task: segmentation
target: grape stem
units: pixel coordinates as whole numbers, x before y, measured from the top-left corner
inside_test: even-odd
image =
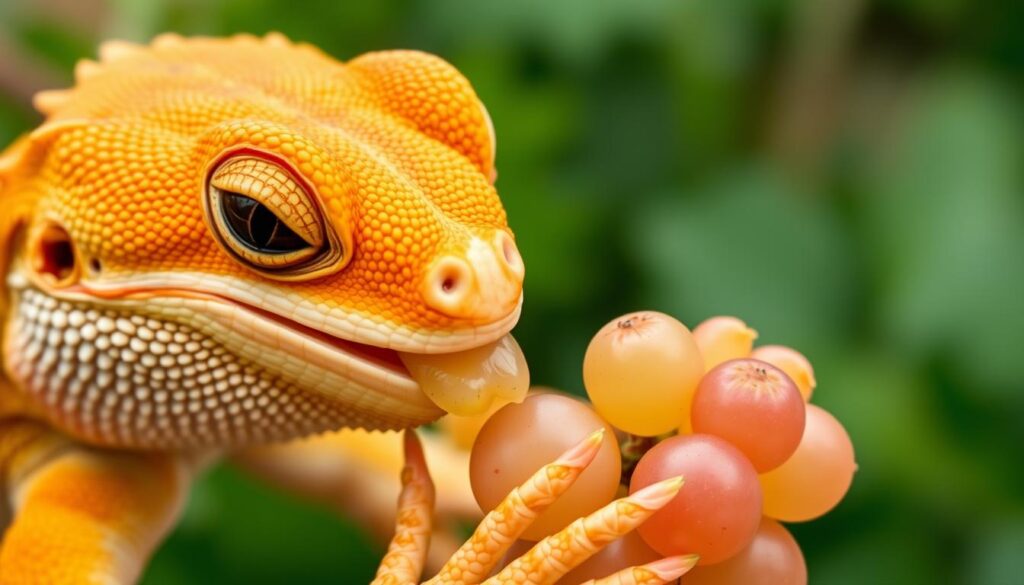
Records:
[[[652,437],[627,434],[620,445],[621,459],[622,459],[620,484],[628,488],[635,468],[642,456],[659,442],[672,435],[668,434]]]

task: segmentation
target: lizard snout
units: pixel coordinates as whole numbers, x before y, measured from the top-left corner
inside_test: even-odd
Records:
[[[426,272],[422,289],[425,302],[434,309],[450,317],[483,321],[492,321],[506,316],[517,307],[521,294],[524,275],[524,263],[512,238],[508,233],[499,230],[490,242],[474,237],[469,242],[464,255],[447,254],[437,258]]]

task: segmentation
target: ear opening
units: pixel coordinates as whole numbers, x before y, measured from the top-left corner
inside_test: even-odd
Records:
[[[70,235],[62,225],[48,221],[32,230],[28,245],[28,255],[32,272],[47,286],[56,287],[64,287],[77,283],[81,274],[81,264],[75,247]]]

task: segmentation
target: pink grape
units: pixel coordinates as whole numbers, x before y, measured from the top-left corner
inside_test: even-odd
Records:
[[[682,580],[685,585],[806,585],[808,580],[806,564],[800,546],[788,531],[777,522],[767,518],[762,521],[757,533],[750,545],[731,559],[715,565],[695,568]]]
[[[656,445],[641,458],[633,474],[630,487],[631,493],[663,479],[682,475],[685,483],[676,497],[638,528],[641,537],[656,551],[666,556],[693,553],[700,554],[700,565],[719,563],[735,555],[750,543],[756,533],[761,517],[762,497],[755,469],[739,450],[721,439],[708,435],[695,434],[669,438]]]
[[[805,418],[805,404],[793,381],[783,372],[770,364],[749,358],[726,361],[707,373],[699,384],[693,400],[691,420],[694,432],[715,435],[728,441],[747,456],[759,473],[773,469],[788,459],[797,448],[804,430]]]

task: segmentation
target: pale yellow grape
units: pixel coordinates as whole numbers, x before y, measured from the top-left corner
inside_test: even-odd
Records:
[[[599,414],[611,424],[629,433],[644,436],[654,436],[672,431],[684,420],[689,418],[690,405],[696,386],[704,372],[703,359],[690,331],[676,319],[659,312],[645,311],[622,316],[608,323],[592,339],[585,355],[583,372],[586,391]]]
[[[801,441],[793,455],[783,465],[759,476],[764,498],[764,515],[786,522],[806,521],[819,517],[834,508],[844,497],[850,486],[857,467],[851,440],[842,425],[828,412],[814,405],[807,405],[804,432]]]
[[[484,414],[495,403],[520,402],[529,390],[529,373],[526,361],[519,346],[511,335],[506,335],[495,342],[470,350],[448,354],[421,354],[401,353],[400,357],[413,378],[418,382],[423,391],[434,403],[447,412],[463,416]]]
[[[731,316],[716,316],[703,321],[694,328],[693,335],[696,343],[702,355],[706,370],[710,370],[721,363],[729,360],[747,357],[750,353],[758,333],[741,320]]]
[[[749,357],[772,364],[787,374],[797,386],[805,402],[809,401],[816,386],[816,382],[812,365],[803,354],[789,347],[778,345],[768,345],[755,348]]]

